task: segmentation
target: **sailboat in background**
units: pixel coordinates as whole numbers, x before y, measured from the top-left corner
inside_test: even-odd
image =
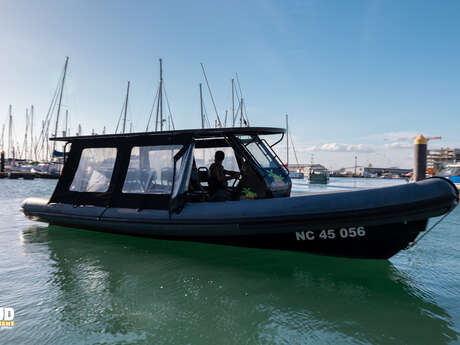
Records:
[[[299,164],[299,163],[294,145],[293,141],[292,140],[289,135],[288,114],[286,114],[286,150],[287,148],[286,157],[286,166],[289,172],[289,177],[292,179],[304,179],[304,173],[300,171]],[[298,167],[296,171],[291,171],[289,168],[289,139],[291,139],[291,141],[296,161]]]

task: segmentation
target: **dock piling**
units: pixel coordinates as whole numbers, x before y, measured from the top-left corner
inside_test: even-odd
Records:
[[[0,172],[4,172],[5,170],[5,152],[3,151],[1,151],[0,166]]]
[[[422,180],[426,178],[427,158],[427,140],[424,136],[420,134],[414,141],[414,173],[415,181]]]

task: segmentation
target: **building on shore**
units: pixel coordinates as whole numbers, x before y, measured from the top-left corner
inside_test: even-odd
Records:
[[[304,173],[307,173],[310,169],[317,170],[327,170],[323,165],[319,164],[289,164],[288,167],[289,170],[292,171]]]
[[[412,169],[403,169],[395,167],[383,168],[370,167],[356,166],[357,167],[344,168],[334,171],[330,176],[341,176],[372,177],[376,177],[393,176],[402,177],[412,172]]]
[[[443,168],[444,165],[460,162],[460,148],[452,148],[444,147],[446,148],[434,149],[429,149],[427,153],[427,166],[428,170],[433,169],[434,173],[435,172]]]

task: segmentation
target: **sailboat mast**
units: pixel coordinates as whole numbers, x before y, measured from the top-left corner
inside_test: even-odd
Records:
[[[243,98],[241,98],[240,107],[240,127],[243,127]]]
[[[46,141],[47,144],[47,138],[45,135],[47,134],[45,130],[45,122],[43,119],[41,122],[41,133],[39,139],[42,139],[40,140],[39,140],[41,145],[40,146],[40,155],[43,160],[46,160],[46,157],[43,157],[45,150],[44,146]],[[37,152],[38,150],[38,142],[37,144]]]
[[[203,105],[202,88],[202,83],[199,84],[200,96],[200,107],[201,121],[202,127],[204,130],[205,126],[204,117],[203,109]]]
[[[216,105],[214,101],[214,100],[209,83],[206,75],[203,63],[201,63],[201,66],[202,70],[207,86],[209,92],[213,105],[216,115],[217,119],[217,123],[219,127],[222,127],[222,123],[219,116]]]
[[[55,129],[54,133],[54,137],[57,137],[59,119],[62,101],[63,94],[66,76],[69,58],[70,57],[66,57],[64,68],[64,71],[61,85],[58,105],[56,119]],[[56,141],[53,141],[53,149],[52,154],[54,155],[55,148],[56,144]]]
[[[233,77],[231,81],[232,91],[232,127],[236,126],[235,125],[235,112],[234,95],[234,79]]]
[[[33,115],[34,111],[34,107],[35,106],[31,105],[30,116],[30,159],[36,159],[36,151],[34,147],[34,139],[33,134],[34,136],[33,130],[33,126],[34,120]]]
[[[5,149],[4,146],[4,138],[5,128],[5,124],[3,124],[2,127],[1,143],[1,150],[3,153]]]
[[[286,138],[287,144],[286,161],[287,169],[289,165],[289,135],[288,118],[288,114],[286,114]]]
[[[237,71],[235,74],[240,94],[240,127],[243,127],[243,123],[245,122],[243,113],[244,105],[243,95],[240,84],[239,79]],[[247,125],[249,126],[249,124],[247,121]]]
[[[163,131],[163,102],[162,98],[163,92],[163,78],[162,71],[163,73],[162,66],[162,60],[160,57],[159,61],[160,65],[160,76],[159,95],[159,103],[160,121],[160,130]]]
[[[12,151],[14,152],[13,144],[12,131],[12,120],[13,122],[12,115],[12,106],[10,103],[9,108],[9,116],[8,135],[8,158],[12,157],[10,155]]]
[[[27,159],[28,159],[28,141],[29,123],[29,111],[27,107],[26,110],[26,120],[25,133],[23,146],[22,151],[23,151],[22,158]]]
[[[124,113],[123,122],[122,133],[125,133],[126,125],[127,113],[129,97],[130,83],[130,81],[128,81],[127,86],[127,90],[125,102],[125,106]]]
[[[68,135],[68,119],[69,113],[68,109],[66,109],[66,113],[65,124],[64,136],[67,137]]]

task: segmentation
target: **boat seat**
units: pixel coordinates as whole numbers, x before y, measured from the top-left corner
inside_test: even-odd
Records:
[[[199,168],[198,169],[198,176],[200,183],[203,182],[208,182],[209,180],[209,171],[207,167],[201,167]]]
[[[207,191],[203,190],[196,190],[194,191],[189,191],[186,195],[186,200],[190,202],[201,202],[208,201],[209,199],[209,195]]]

